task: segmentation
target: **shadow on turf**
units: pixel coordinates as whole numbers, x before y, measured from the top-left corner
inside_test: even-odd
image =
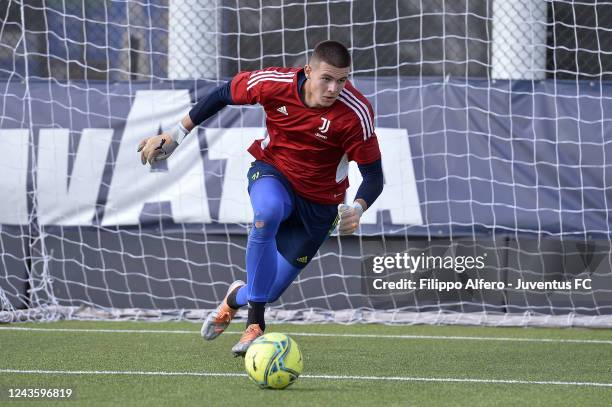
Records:
[[[281,392],[285,393],[286,392],[311,392],[315,391],[319,392],[323,392],[327,391],[332,392],[338,391],[335,389],[326,388],[314,387],[293,387],[293,386],[283,389],[257,389],[260,390],[271,392]]]

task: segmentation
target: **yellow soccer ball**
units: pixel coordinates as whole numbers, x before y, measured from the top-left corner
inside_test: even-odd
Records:
[[[245,356],[245,367],[250,379],[254,381],[260,388],[283,389],[295,382],[303,370],[303,358],[296,342],[287,335],[280,333],[269,333],[260,337],[253,342],[248,349]]]

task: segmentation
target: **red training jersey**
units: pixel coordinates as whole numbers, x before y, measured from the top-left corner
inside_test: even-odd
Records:
[[[360,164],[368,164],[380,159],[380,150],[374,130],[373,111],[369,101],[347,81],[339,97],[329,108],[308,108],[301,100],[298,87],[298,74],[303,68],[285,68],[274,67],[256,71],[238,73],[231,82],[231,96],[235,104],[262,104],[266,114],[267,137],[256,141],[247,149],[255,158],[271,164],[284,174],[298,194],[314,202],[328,204],[342,203],[348,185],[348,161],[354,161]]]

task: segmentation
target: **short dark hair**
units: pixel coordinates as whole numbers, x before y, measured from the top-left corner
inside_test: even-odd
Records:
[[[312,56],[313,61],[315,59],[325,62],[338,68],[343,68],[351,66],[351,57],[349,51],[342,43],[335,41],[324,41],[317,44],[314,49]]]

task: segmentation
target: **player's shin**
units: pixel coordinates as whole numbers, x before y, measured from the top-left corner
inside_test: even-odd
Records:
[[[265,307],[266,303],[264,302],[249,301],[248,306],[248,313],[246,327],[250,326],[252,324],[258,324],[261,330],[265,332]]]
[[[272,303],[278,300],[283,293],[288,288],[298,275],[302,269],[294,266],[290,263],[279,253],[277,253],[277,268],[276,277],[272,286],[267,302]]]

